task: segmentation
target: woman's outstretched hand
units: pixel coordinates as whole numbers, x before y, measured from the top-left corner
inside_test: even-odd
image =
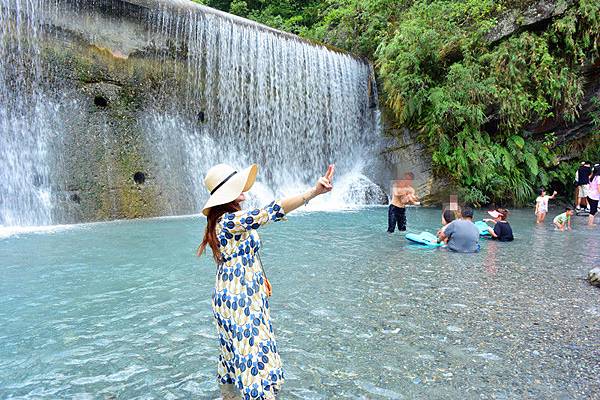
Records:
[[[330,164],[327,170],[325,175],[319,178],[315,186],[314,190],[316,195],[320,195],[332,191],[333,187],[332,183],[335,170],[335,164]]]
[[[286,214],[298,208],[303,204],[305,205],[312,199],[319,195],[329,192],[333,189],[332,183],[334,174],[335,166],[332,164],[329,165],[325,175],[319,178],[315,186],[304,193],[298,195],[287,197],[281,200],[281,204]]]

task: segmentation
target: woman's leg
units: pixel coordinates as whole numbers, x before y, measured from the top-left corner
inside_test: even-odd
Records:
[[[546,214],[546,212],[540,212],[539,215],[540,219],[540,223],[544,222]]]
[[[240,392],[235,385],[231,384],[222,384],[224,385],[220,385],[222,400],[241,400],[241,396]]]
[[[588,198],[588,203],[590,207],[590,209],[588,219],[588,225],[593,227],[594,223],[594,218],[597,212],[598,206],[598,201],[593,199]]]

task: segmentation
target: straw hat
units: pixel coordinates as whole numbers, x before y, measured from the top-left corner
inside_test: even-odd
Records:
[[[254,164],[239,172],[232,167],[226,164],[219,164],[209,169],[204,180],[204,184],[210,194],[210,197],[205,204],[202,211],[204,215],[208,215],[209,209],[215,206],[228,203],[236,199],[240,194],[249,190],[254,183],[258,170],[258,166]]]

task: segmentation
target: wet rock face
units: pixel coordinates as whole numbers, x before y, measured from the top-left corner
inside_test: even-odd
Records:
[[[596,267],[589,271],[588,276],[588,280],[590,284],[595,286],[600,287],[600,267]]]
[[[431,161],[431,157],[423,145],[419,143],[414,132],[412,132],[405,128],[397,128],[394,123],[394,118],[389,110],[382,105],[382,116],[384,129],[387,135],[394,138],[389,144],[389,149],[383,154],[383,158],[391,165],[391,174],[385,178],[391,184],[391,180],[401,179],[405,173],[412,173],[414,177],[413,186],[419,199],[423,205],[437,205],[447,202],[449,192],[448,183],[443,177],[437,177],[432,174]]]
[[[486,38],[491,44],[505,38],[522,29],[533,27],[538,24],[543,24],[550,21],[554,17],[562,15],[574,2],[573,0],[542,0],[531,5],[524,10],[511,10],[503,16],[499,18],[499,22],[488,34]]]
[[[372,204],[387,205],[389,202],[388,196],[386,195],[385,191],[381,186],[377,185],[372,185],[365,193],[367,204]]]

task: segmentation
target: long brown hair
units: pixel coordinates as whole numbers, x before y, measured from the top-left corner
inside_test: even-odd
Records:
[[[202,243],[200,245],[197,250],[197,255],[201,256],[205,250],[207,245],[211,248],[215,262],[218,264],[222,262],[221,254],[219,250],[219,241],[216,234],[216,225],[223,214],[240,211],[241,207],[237,201],[231,201],[233,202],[215,206],[210,208],[207,217],[207,223]]]

